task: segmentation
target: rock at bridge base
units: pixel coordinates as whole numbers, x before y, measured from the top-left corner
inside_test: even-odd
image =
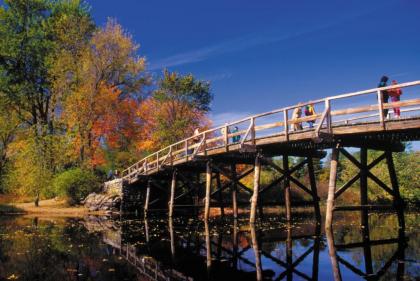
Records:
[[[82,202],[82,204],[91,211],[103,211],[120,212],[121,198],[118,194],[102,194],[90,193]]]

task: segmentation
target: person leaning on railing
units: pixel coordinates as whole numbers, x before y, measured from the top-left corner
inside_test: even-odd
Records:
[[[391,96],[391,101],[394,102],[398,102],[400,101],[400,97],[402,94],[402,90],[399,88],[389,89],[389,96]],[[400,108],[398,107],[394,107],[393,110],[394,110],[394,114],[396,118],[400,118]],[[399,83],[395,80],[393,80],[392,83],[392,85],[396,85]]]
[[[302,114],[302,111],[301,106],[299,106],[295,108],[292,114],[292,121],[294,121],[300,118]],[[291,125],[292,130],[295,131],[302,130],[302,124],[300,122],[296,122]],[[301,103],[297,104],[300,105],[300,104]]]

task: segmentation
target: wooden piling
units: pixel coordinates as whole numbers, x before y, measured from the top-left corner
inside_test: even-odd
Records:
[[[237,180],[236,165],[234,164],[231,165],[232,181],[233,181],[231,186],[232,190],[231,189],[232,195],[232,199],[233,217],[236,219],[238,216],[237,197]]]
[[[221,216],[224,217],[224,207],[223,194],[221,182],[220,176],[221,177],[220,173],[217,173],[216,181],[217,183],[217,188],[219,191],[219,202],[220,206]]]
[[[331,227],[327,228],[327,224],[325,233],[326,235],[329,254],[331,261],[334,279],[336,281],[340,281],[342,280],[341,273],[334,244],[333,232]],[[331,172],[330,174],[330,181],[331,179]],[[335,148],[333,151],[334,154],[334,150],[336,150]],[[338,155],[338,151],[337,150],[337,155]]]
[[[176,170],[174,170],[172,174],[171,187],[170,196],[170,200],[168,206],[169,204],[169,218],[172,218],[173,214],[174,201],[176,185]]]
[[[174,260],[175,256],[175,242],[173,226],[173,221],[171,216],[168,221],[169,226],[168,228],[170,236],[170,243],[172,259]]]
[[[361,217],[362,234],[363,238],[362,239],[364,243],[363,249],[365,266],[366,273],[371,274],[373,273],[372,260],[371,249],[369,245],[370,238],[369,229],[368,209],[363,209],[360,211]],[[360,172],[360,205],[364,206],[368,205],[368,175],[367,160],[368,154],[367,148],[363,147],[360,150],[360,163],[361,167]]]
[[[327,202],[326,212],[325,227],[326,231],[329,231],[332,227],[332,222],[334,203],[335,190],[336,188],[337,171],[339,152],[339,148],[335,148],[332,150],[332,154],[330,164],[330,173],[329,184]]]
[[[365,148],[361,148],[360,151],[360,162],[361,166],[360,173],[360,205],[364,206],[368,205],[368,190],[367,192],[368,185],[368,181],[367,160],[367,149]],[[363,209],[361,212],[361,225],[364,225],[363,226],[368,224],[368,214]]]
[[[256,279],[257,281],[263,280],[262,268],[261,261],[260,251],[259,248],[255,225],[254,223],[251,223],[250,226],[251,237],[253,250],[254,250],[255,259]]]
[[[150,192],[151,185],[151,181],[149,180],[147,183],[146,195],[144,207],[144,215],[147,216],[147,213],[149,208]]]
[[[206,164],[206,185],[205,204],[205,211],[204,218],[206,222],[209,218],[210,206],[210,197],[212,178],[212,172],[211,163],[209,160]]]
[[[211,245],[210,234],[209,224],[207,220],[205,220],[205,235],[206,253],[206,262],[208,273],[209,275],[212,263]]]
[[[293,254],[292,249],[293,249],[292,230],[290,221],[288,222],[287,223],[287,230],[286,249],[286,253],[287,271],[287,281],[292,281],[293,277],[293,270],[292,272],[293,264]]]
[[[285,173],[286,176],[284,182],[284,197],[286,212],[286,219],[287,221],[291,221],[291,202],[290,187],[289,172],[290,174],[289,167],[288,155],[283,155],[283,169]]]
[[[315,216],[318,224],[322,223],[321,222],[321,215],[320,211],[319,202],[317,191],[316,181],[314,168],[313,165],[313,159],[312,157],[308,157],[307,162],[308,160],[308,169],[310,184],[312,195],[313,203],[315,212]]]
[[[257,207],[258,203],[258,198],[260,181],[261,165],[260,160],[258,154],[255,159],[254,174],[254,179],[253,194],[251,200],[250,220],[251,224],[255,223]]]
[[[396,173],[392,155],[392,151],[386,151],[386,157],[389,175],[390,177],[393,193],[394,193],[393,198],[394,208],[396,208],[398,217],[399,227],[403,229],[405,228],[405,223],[403,211],[404,209],[404,203],[401,197],[399,189],[398,179]]]

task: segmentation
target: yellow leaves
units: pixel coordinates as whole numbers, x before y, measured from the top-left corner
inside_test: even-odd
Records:
[[[14,274],[10,275],[8,278],[7,276],[7,280],[18,280],[19,278],[20,277]]]

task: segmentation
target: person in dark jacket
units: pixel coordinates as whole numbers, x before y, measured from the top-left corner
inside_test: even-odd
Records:
[[[385,87],[387,86],[387,83],[389,79],[386,75],[382,76],[378,85],[378,88]],[[381,91],[381,92],[383,100],[383,103],[388,103],[389,98],[389,94],[388,91],[385,90]],[[384,118],[387,118],[388,116],[388,109],[384,109],[383,112]]]

